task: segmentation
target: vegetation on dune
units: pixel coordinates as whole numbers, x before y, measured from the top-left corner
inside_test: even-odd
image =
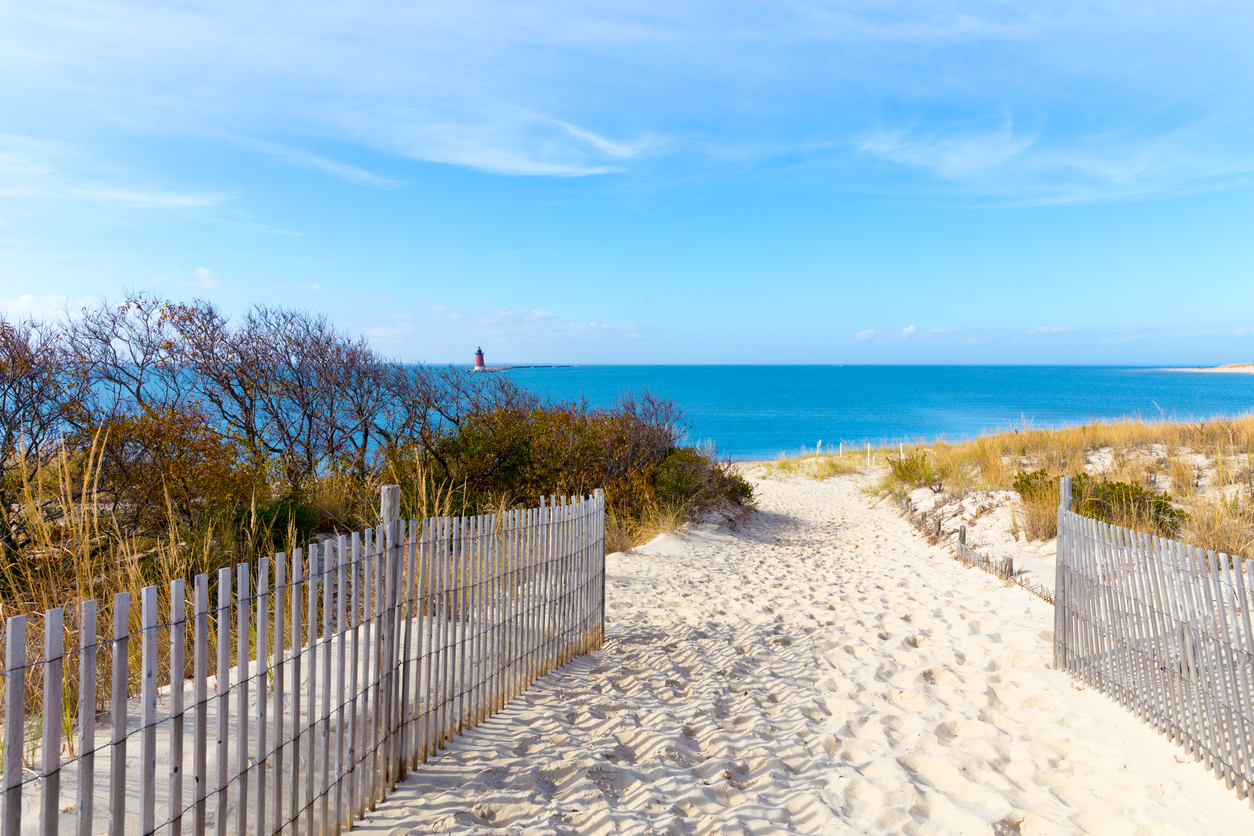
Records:
[[[715,508],[733,515],[752,503],[751,487],[711,450],[684,446],[684,416],[674,404],[646,393],[601,410],[582,403],[553,403],[515,385],[506,375],[471,375],[460,369],[405,365],[380,358],[359,338],[344,335],[316,313],[258,306],[234,322],[209,303],[175,304],[133,293],[120,304],[91,305],[56,322],[0,320],[0,607],[8,614],[43,610],[77,598],[107,599],[112,593],[204,572],[302,544],[315,533],[350,531],[377,523],[379,485],[401,484],[404,516],[472,514],[537,502],[541,495],[586,494],[603,487],[609,510],[609,548],[628,548],[664,526],[672,527]]]
[[[1073,507],[1085,515],[1125,527],[1183,540],[1211,550],[1254,558],[1254,415],[1239,418],[1186,423],[1134,419],[1055,429],[1023,428],[953,444],[942,441],[908,446],[904,451],[884,446],[871,453],[887,470],[873,490],[900,499],[925,486],[949,501],[978,492],[1013,491],[1016,498],[1014,523],[1032,541],[1055,537],[1060,476],[1073,476]],[[802,456],[782,460],[763,470],[768,474],[813,476],[819,478],[861,470],[866,461],[864,452],[837,457]],[[818,461],[838,461],[839,469],[821,470]]]
[[[817,451],[811,454],[803,450],[798,456],[788,456],[782,453],[778,460],[757,466],[760,476],[779,478],[797,476],[819,479],[825,479],[835,476],[862,473],[864,460],[862,454],[853,452],[835,453]]]

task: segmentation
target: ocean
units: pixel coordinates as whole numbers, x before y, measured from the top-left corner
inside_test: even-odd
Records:
[[[690,425],[689,442],[713,441],[720,453],[738,460],[770,459],[807,448],[872,444],[959,439],[1024,427],[1054,427],[1127,417],[1179,420],[1240,416],[1254,409],[1254,375],[1190,373],[1123,367],[1028,366],[582,366],[514,369],[501,373],[546,396],[559,399],[587,398],[593,405],[609,406],[622,394],[647,389],[679,403]]]

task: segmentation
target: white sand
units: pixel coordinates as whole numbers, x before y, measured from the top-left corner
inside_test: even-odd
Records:
[[[1238,363],[1236,364],[1228,364],[1215,367],[1198,367],[1176,368],[1167,368],[1161,370],[1168,371],[1189,372],[1212,373],[1254,373],[1254,364],[1250,363]]]
[[[397,789],[362,828],[365,833],[763,834],[768,833],[1102,834],[1254,832],[1254,812],[1182,751],[1104,696],[1051,669],[1052,609],[1039,600],[954,562],[942,548],[927,546],[890,507],[872,508],[852,478],[826,482],[759,482],[760,510],[738,534],[702,525],[609,560],[609,638],[604,649],[551,674],[486,724],[466,734]]]

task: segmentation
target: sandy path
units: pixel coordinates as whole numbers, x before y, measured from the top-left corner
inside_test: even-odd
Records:
[[[825,482],[760,483],[760,512],[737,534],[706,528],[662,539],[609,563],[609,637],[605,648],[545,678],[497,717],[461,738],[402,785],[362,828],[367,833],[651,834],[874,833],[1023,834],[1054,833],[1254,833],[1254,812],[1178,749],[1101,695],[1050,669],[1052,609],[1021,590],[1008,588],[928,547],[890,509],[870,507],[851,478]]]

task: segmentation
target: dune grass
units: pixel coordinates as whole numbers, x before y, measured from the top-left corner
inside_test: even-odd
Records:
[[[873,491],[900,498],[924,486],[946,498],[959,498],[975,491],[1015,491],[1015,526],[1030,540],[1049,539],[1056,535],[1057,477],[1085,475],[1095,502],[1104,503],[1111,523],[1174,537],[1211,550],[1254,558],[1254,414],[1236,418],[1194,422],[1152,421],[1138,417],[1050,429],[1027,426],[956,443],[940,439],[932,443],[872,448],[874,467],[867,471],[865,449],[839,455],[804,453],[758,467],[758,474],[767,477],[801,476],[821,479],[846,473],[876,472],[883,474]],[[1016,491],[1016,480],[1036,473],[1045,490]],[[1164,513],[1164,502],[1184,515],[1183,519]]]
[[[754,469],[759,476],[765,478],[786,478],[798,476],[822,480],[834,476],[863,473],[865,468],[865,452],[849,450],[842,453],[823,452],[819,450],[808,452],[803,448],[798,454],[790,456],[782,452],[777,460],[756,465]]]

